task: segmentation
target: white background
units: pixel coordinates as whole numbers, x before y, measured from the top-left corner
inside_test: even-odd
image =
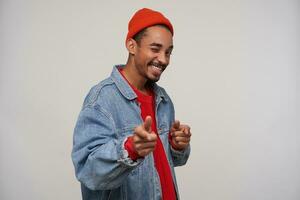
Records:
[[[177,118],[192,127],[192,152],[188,164],[176,170],[182,200],[300,200],[300,175],[299,78],[300,74],[299,65],[300,6],[299,1],[287,0],[252,0],[240,1],[234,0],[180,1],[108,1],[92,0],[86,1],[72,0],[0,0],[0,199],[6,200],[29,199],[27,200],[81,199],[79,184],[76,180],[70,156],[72,147],[72,132],[84,98],[90,87],[109,75],[114,64],[126,63],[127,53],[124,44],[127,31],[127,23],[135,11],[143,7],[149,7],[163,12],[171,21],[175,27],[174,43],[175,47],[171,62],[159,83],[167,90],[175,103]]]

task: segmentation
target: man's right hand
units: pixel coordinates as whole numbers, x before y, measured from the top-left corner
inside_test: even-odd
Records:
[[[133,143],[133,147],[139,156],[144,157],[146,156],[154,150],[156,145],[157,139],[157,134],[156,136],[155,132],[151,131],[152,118],[149,116],[147,116],[143,124],[135,128],[134,131],[132,138]]]

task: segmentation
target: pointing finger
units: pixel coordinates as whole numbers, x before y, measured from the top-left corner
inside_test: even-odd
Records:
[[[180,121],[179,120],[175,120],[172,126],[173,129],[178,130],[180,126]]]
[[[145,118],[144,127],[147,132],[151,132],[151,128],[152,120],[151,116],[148,116]]]

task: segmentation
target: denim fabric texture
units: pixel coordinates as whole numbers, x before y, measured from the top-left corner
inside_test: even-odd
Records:
[[[92,88],[85,99],[74,130],[72,157],[76,175],[81,184],[82,195],[84,200],[161,200],[161,195],[160,180],[154,164],[153,154],[152,153],[145,157],[134,161],[129,158],[127,152],[124,148],[124,142],[128,136],[131,136],[135,127],[143,123],[141,116],[141,111],[136,99],[136,94],[124,79],[118,69],[125,65],[118,65],[113,68],[112,75]],[[184,165],[189,157],[190,150],[190,146],[182,151],[177,151],[172,148],[168,141],[168,135],[172,124],[174,120],[174,109],[172,101],[163,88],[154,83],[156,117],[158,134],[162,142],[170,165],[174,183],[178,198],[179,200],[178,190],[175,176],[174,167]]]

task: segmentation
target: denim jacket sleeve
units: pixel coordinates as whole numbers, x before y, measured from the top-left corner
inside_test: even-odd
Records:
[[[75,170],[77,179],[87,187],[93,190],[100,190],[112,189],[120,186],[130,172],[138,165],[142,162],[142,159],[138,159],[137,161],[133,161],[129,158],[127,153],[124,149],[124,142],[126,138],[119,136],[116,131],[112,117],[106,112],[96,105],[88,105],[83,108],[79,116],[74,132],[72,158],[75,168]]]
[[[173,149],[171,145],[170,146],[172,159],[173,161],[174,167],[185,165],[189,157],[190,153],[190,145],[184,149],[185,150],[180,151]]]

